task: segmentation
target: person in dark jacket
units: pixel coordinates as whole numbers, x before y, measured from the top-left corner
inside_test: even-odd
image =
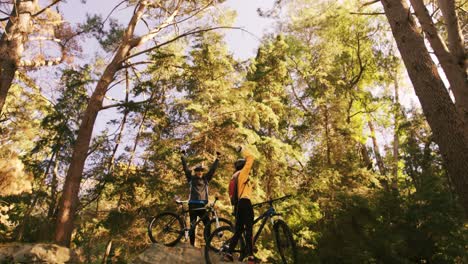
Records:
[[[198,165],[193,169],[193,173],[188,167],[184,155],[181,156],[181,159],[185,175],[190,186],[189,205],[190,224],[194,223],[199,216],[201,219],[206,212],[206,210],[203,210],[204,206],[208,203],[208,184],[211,180],[218,166],[220,153],[216,152],[217,157],[212,165],[209,170],[205,173],[205,169],[202,165]],[[195,240],[195,229],[189,233],[190,243],[193,247]],[[203,222],[205,227],[206,228],[210,229],[209,220],[205,219]],[[185,154],[185,150],[181,153]]]

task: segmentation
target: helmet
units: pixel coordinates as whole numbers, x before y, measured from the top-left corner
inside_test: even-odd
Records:
[[[239,159],[234,162],[234,166],[236,171],[241,170],[244,166],[246,162],[246,160],[244,159]]]
[[[197,171],[204,171],[204,167],[201,165],[197,165],[194,169],[195,173]]]

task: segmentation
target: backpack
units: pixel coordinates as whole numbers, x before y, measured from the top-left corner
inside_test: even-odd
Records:
[[[229,193],[231,204],[234,207],[236,207],[239,199],[238,194],[238,177],[240,173],[240,171],[237,171],[232,177],[229,183]]]

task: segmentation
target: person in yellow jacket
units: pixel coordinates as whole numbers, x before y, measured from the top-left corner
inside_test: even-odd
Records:
[[[237,147],[236,151],[240,152],[245,159],[240,159],[235,162],[234,165],[236,171],[234,174],[238,174],[238,181],[237,188],[238,202],[235,217],[236,221],[235,226],[235,232],[230,241],[229,247],[223,261],[233,261],[232,252],[236,246],[240,237],[245,229],[246,235],[245,239],[246,241],[246,251],[248,258],[248,264],[255,263],[255,259],[253,255],[253,230],[254,214],[251,201],[252,193],[252,184],[249,179],[249,175],[253,164],[254,158],[249,150],[241,147]]]

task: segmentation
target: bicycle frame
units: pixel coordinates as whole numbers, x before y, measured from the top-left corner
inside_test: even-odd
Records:
[[[276,216],[281,216],[281,213],[277,213],[273,205],[274,202],[283,200],[288,198],[292,196],[291,195],[287,195],[282,197],[271,200],[257,204],[254,204],[253,207],[261,206],[261,205],[265,204],[269,204],[269,209],[261,215],[254,220],[253,225],[254,226],[260,221],[263,219],[259,228],[255,234],[253,238],[253,244],[254,246],[259,237],[265,226],[267,221],[270,219],[272,224],[274,223],[273,221],[273,217]],[[244,239],[245,237],[245,231],[244,233]]]
[[[271,220],[272,224],[273,222],[273,217],[276,216],[281,215],[281,214],[276,212],[276,211],[272,205],[270,205],[270,208],[265,212],[261,215],[255,219],[253,225],[255,226],[259,221],[263,220],[259,228],[255,234],[253,238],[253,244],[255,244],[259,237],[268,220]]]
[[[210,205],[201,208],[193,209],[185,209],[183,208],[183,204],[179,204],[182,206],[182,212],[178,215],[183,216],[184,221],[183,221],[185,234],[184,235],[187,240],[188,238],[188,232],[193,231],[194,231],[196,226],[201,222],[206,219],[210,220],[210,214],[211,212],[214,216],[216,220],[216,226],[219,226],[219,218],[214,206],[217,200],[216,198],[215,201]],[[188,228],[187,225],[187,218],[190,211],[200,211],[202,210],[206,211],[204,215],[194,222],[193,223],[189,221],[190,223]]]

